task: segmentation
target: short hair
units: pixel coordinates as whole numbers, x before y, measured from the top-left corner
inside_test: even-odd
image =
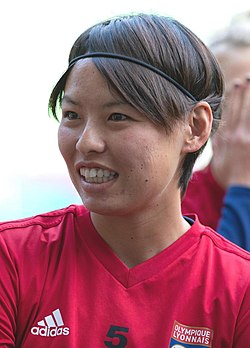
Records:
[[[221,116],[221,102],[224,86],[221,71],[216,60],[213,55],[203,42],[191,31],[173,18],[151,14],[137,14],[118,17],[96,24],[81,34],[72,46],[69,57],[69,63],[76,57],[92,52],[109,52],[133,57],[152,65],[167,74],[192,94],[197,101],[207,101],[211,107],[213,116],[212,134],[218,127]],[[123,99],[145,115],[153,122],[159,124],[166,129],[166,133],[171,132],[176,122],[183,121],[186,116],[193,108],[196,102],[184,94],[175,86],[157,74],[136,64],[117,59],[92,58],[96,67],[107,81],[111,89],[120,95]],[[179,177],[179,185],[183,197],[192,172],[195,161],[205,146],[197,151],[186,155],[181,167]],[[52,91],[49,102],[49,109],[53,116],[57,118],[57,108],[61,103],[67,78],[70,68],[58,82]]]

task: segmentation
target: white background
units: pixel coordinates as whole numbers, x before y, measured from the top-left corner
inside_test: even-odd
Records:
[[[235,2],[218,1],[212,0],[203,2],[194,0],[184,1],[177,0],[171,1],[161,0],[128,0],[124,1],[114,0],[99,1],[59,0],[42,1],[26,0],[1,1],[0,10],[1,53],[0,58],[0,112],[1,116],[0,137],[1,160],[0,183],[0,220],[20,218],[62,207],[72,203],[79,203],[80,201],[69,179],[66,167],[57,148],[57,123],[48,117],[47,104],[50,92],[54,84],[67,67],[68,53],[74,41],[82,31],[99,21],[116,15],[134,12],[153,12],[171,16],[180,21],[191,29],[207,44],[213,33],[227,24],[232,15],[250,8],[249,0],[239,0]],[[210,153],[208,149],[200,164],[205,163]]]

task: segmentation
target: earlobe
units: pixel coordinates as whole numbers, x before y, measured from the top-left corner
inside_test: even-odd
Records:
[[[205,144],[209,137],[211,132],[213,119],[212,111],[210,105],[206,102],[202,101],[197,103],[190,113],[189,112],[188,118],[186,121],[186,136],[185,143],[183,151],[186,153],[196,152]]]

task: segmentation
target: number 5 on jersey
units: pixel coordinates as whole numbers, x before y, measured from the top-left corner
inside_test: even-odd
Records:
[[[123,327],[111,325],[109,330],[106,336],[112,339],[113,340],[108,341],[104,341],[105,345],[110,348],[114,347],[118,348],[122,348],[126,347],[127,343],[127,337],[123,334],[126,333],[127,333],[129,329],[125,327]]]

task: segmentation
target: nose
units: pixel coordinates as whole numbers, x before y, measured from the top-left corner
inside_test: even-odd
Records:
[[[105,151],[106,145],[104,138],[105,135],[104,132],[99,129],[93,124],[86,124],[79,137],[76,144],[76,149],[80,152],[86,155],[86,154],[94,152],[101,153]]]

